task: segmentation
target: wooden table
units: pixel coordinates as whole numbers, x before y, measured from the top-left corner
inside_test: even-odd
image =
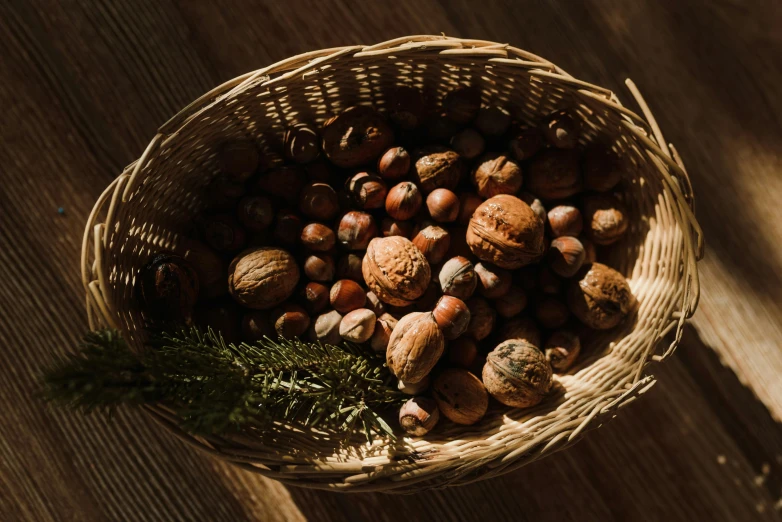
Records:
[[[0,159],[0,336],[4,350],[0,382],[0,518],[4,520],[198,520],[221,521],[248,520],[666,520],[779,520],[782,515],[782,276],[782,97],[778,96],[782,77],[782,4],[777,0],[615,0],[524,2],[413,1],[345,3],[309,2],[77,1],[15,1],[0,5],[0,105],[2,112]],[[461,488],[404,497],[377,494],[343,495],[289,488],[193,452],[138,412],[122,410],[112,422],[102,417],[85,418],[47,408],[33,397],[40,369],[78,340],[86,326],[78,264],[83,224],[97,196],[124,166],[140,155],[159,124],[210,88],[237,75],[308,50],[357,43],[374,43],[403,34],[443,33],[512,43],[550,59],[576,76],[613,89],[628,103],[622,80],[631,76],[647,97],[668,139],[677,145],[691,171],[709,251],[700,265],[703,289],[702,303],[674,359],[651,369],[661,381],[651,393],[571,449],[504,477]]]

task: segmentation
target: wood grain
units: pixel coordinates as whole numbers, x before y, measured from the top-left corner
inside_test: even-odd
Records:
[[[0,4],[0,102],[4,108],[0,152],[0,318],[3,357],[0,402],[6,408],[0,427],[0,520],[433,520],[780,520],[782,516],[782,320],[782,211],[777,201],[782,192],[782,100],[776,95],[782,75],[782,6],[775,0],[588,1],[512,2],[314,2],[38,1]],[[677,145],[692,176],[709,251],[701,264],[703,291],[702,303],[677,355],[663,366],[649,367],[661,380],[655,389],[575,447],[505,477],[460,488],[403,497],[380,495],[340,495],[290,488],[221,463],[183,446],[139,412],[123,411],[113,419],[79,417],[46,408],[34,396],[36,375],[80,336],[86,326],[77,266],[82,227],[96,197],[118,172],[140,154],[158,126],[194,98],[227,79],[303,51],[355,43],[375,43],[401,34],[436,33],[504,41],[545,56],[575,75],[615,90],[627,102],[622,80],[632,76],[650,102],[668,139]]]

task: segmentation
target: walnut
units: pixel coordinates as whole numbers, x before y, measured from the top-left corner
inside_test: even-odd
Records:
[[[431,278],[431,273],[428,261],[411,241],[400,236],[393,236],[385,238],[375,238],[369,244],[362,265],[362,273],[367,286],[385,303],[397,306],[406,306],[423,294],[427,287]]]
[[[464,369],[449,368],[443,371],[435,380],[433,384],[433,395],[442,414],[455,423],[465,425],[472,425],[479,421],[485,414],[488,408],[489,397],[486,388],[476,376]]]
[[[538,259],[544,253],[544,223],[527,204],[514,196],[503,194],[488,199],[478,207],[471,218],[466,237],[468,244],[475,255],[482,260],[507,269],[517,269]]]
[[[533,157],[526,172],[526,189],[544,200],[552,200],[568,198],[582,190],[582,177],[579,163],[580,157],[577,150],[552,148],[543,150]]]
[[[485,198],[490,198],[499,194],[517,194],[522,187],[523,179],[521,167],[514,161],[503,154],[495,152],[490,152],[480,157],[472,174],[472,181],[479,195]]]
[[[325,123],[322,133],[324,153],[330,161],[339,167],[350,168],[369,163],[379,157],[394,142],[394,132],[382,116],[370,107],[362,106],[354,106],[345,110]]]
[[[446,188],[453,191],[466,171],[466,166],[458,154],[454,151],[442,146],[431,146],[415,150],[413,155],[414,163],[411,173],[413,181],[418,185],[423,193],[428,194],[437,188]]]
[[[388,345],[386,359],[388,367],[394,375],[405,382],[414,383],[418,382],[425,378],[443,354],[445,342],[443,335],[432,314],[428,312],[414,312],[405,316],[398,322],[391,335]]]
[[[500,342],[511,340],[517,340],[526,342],[540,348],[542,340],[541,333],[535,322],[530,317],[515,317],[506,322],[500,329],[497,337]]]
[[[293,257],[287,251],[274,247],[261,247],[243,251],[231,262],[228,273],[228,287],[230,293],[236,301],[247,307],[257,309],[268,309],[279,305],[291,296],[300,276],[299,268]]]
[[[583,196],[583,212],[586,235],[597,245],[608,245],[616,242],[624,235],[628,228],[628,213],[624,204],[617,198],[609,194],[596,193]]]
[[[591,328],[603,330],[613,328],[626,318],[635,307],[636,301],[624,276],[615,270],[600,263],[593,263],[583,266],[570,283],[567,292],[568,304],[574,315],[583,323]]]
[[[536,347],[524,341],[513,339],[502,343],[489,353],[482,374],[484,384],[489,393],[496,399],[507,406],[525,408],[537,405],[548,393],[552,384],[552,368],[541,351]]]

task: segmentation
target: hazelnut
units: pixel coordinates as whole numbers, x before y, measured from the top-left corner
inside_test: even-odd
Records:
[[[452,138],[460,129],[461,125],[451,120],[444,114],[439,114],[428,121],[426,128],[426,136],[411,139],[409,143],[419,143],[422,141],[426,141],[441,145],[445,145],[449,143]]]
[[[258,169],[260,162],[260,154],[256,145],[250,141],[241,140],[223,143],[218,150],[217,157],[221,171],[236,181],[241,182],[247,181]]]
[[[464,369],[449,368],[445,370],[436,377],[433,384],[433,395],[442,414],[453,422],[463,425],[471,425],[477,423],[485,414],[488,408],[489,397],[486,389],[481,381],[476,376]]]
[[[481,295],[490,299],[495,299],[507,294],[511,287],[512,281],[511,273],[507,270],[495,266],[488,263],[478,263],[475,267],[475,271],[477,278],[477,288]]]
[[[388,115],[389,119],[401,129],[408,130],[413,129],[421,123],[425,113],[425,104],[423,95],[419,89],[409,86],[398,86],[387,97],[387,101]]]
[[[586,235],[595,243],[599,245],[607,245],[615,243],[624,235],[628,228],[628,214],[624,204],[613,195],[596,193],[583,196],[583,211]]]
[[[469,370],[479,355],[477,344],[473,339],[466,337],[460,337],[449,344],[448,349],[448,362],[453,365],[459,367]]]
[[[547,220],[547,213],[542,201],[530,193],[523,191],[516,196],[530,206],[533,211],[545,224]]]
[[[578,336],[570,331],[564,330],[560,330],[555,332],[550,336],[545,345],[545,356],[552,368],[556,372],[563,372],[568,370],[576,360],[580,352],[581,344]]]
[[[297,165],[285,165],[270,170],[262,175],[258,180],[257,187],[263,194],[271,196],[275,199],[280,199],[291,205],[296,205],[299,201],[299,196],[302,190],[307,183],[306,174],[303,168]]]
[[[408,172],[410,168],[411,160],[410,156],[407,150],[402,147],[398,146],[389,149],[382,155],[378,163],[378,174],[383,178],[389,180],[396,180],[405,176]]]
[[[413,383],[418,382],[425,378],[440,358],[444,350],[444,337],[432,314],[427,312],[413,312],[403,317],[397,324],[393,331],[389,341],[386,357],[388,367],[395,376],[404,381]]]
[[[239,303],[247,307],[255,309],[270,309],[282,303],[290,297],[299,279],[299,268],[294,259],[287,251],[273,247],[262,247],[243,251],[232,261],[228,271],[228,286],[230,294]]]
[[[477,157],[485,151],[485,141],[482,135],[474,129],[467,128],[454,135],[450,142],[451,147],[462,157],[466,159],[471,160]]]
[[[220,214],[207,217],[203,220],[201,225],[204,241],[210,246],[216,250],[221,252],[234,251],[242,248],[246,243],[246,234],[244,229],[240,225],[237,219],[232,216],[224,214]]]
[[[321,312],[326,308],[330,301],[329,288],[322,283],[313,281],[307,284],[302,291],[302,299],[305,309],[311,314],[316,314]]]
[[[385,307],[384,303],[380,300],[374,292],[370,291],[366,293],[366,301],[365,306],[371,310],[379,317],[385,313]]]
[[[490,137],[498,137],[504,134],[510,126],[511,122],[511,116],[505,109],[495,106],[490,106],[479,110],[474,122],[475,127],[485,136]]]
[[[579,163],[579,155],[577,150],[544,149],[530,161],[526,174],[526,189],[532,192],[544,200],[564,199],[574,195],[582,190],[582,178]]]
[[[381,352],[385,353],[392,333],[398,321],[391,315],[386,313],[381,315],[377,318],[374,330],[371,338],[370,339],[370,345],[373,350],[377,352]]]
[[[225,342],[235,344],[240,343],[242,339],[242,312],[240,307],[232,301],[227,299],[222,299],[200,304],[195,310],[194,320],[196,325],[204,331],[210,329],[220,334]]]
[[[360,172],[349,178],[346,184],[347,192],[353,204],[362,209],[375,209],[383,206],[386,199],[387,189],[385,184],[379,176],[365,172]]]
[[[400,410],[399,415],[399,423],[406,434],[418,437],[425,435],[435,427],[439,419],[439,411],[435,401],[425,397],[416,397],[407,401]]]
[[[306,311],[301,307],[297,305],[289,303],[284,303],[283,305],[273,310],[270,315],[271,322],[277,335],[285,339],[290,339],[303,335],[307,330],[310,324],[310,318]]]
[[[385,205],[386,211],[391,218],[402,221],[410,219],[416,215],[421,207],[423,199],[421,194],[417,186],[410,182],[402,182],[392,187],[388,193],[385,200]]]
[[[494,152],[489,152],[480,157],[472,174],[472,181],[480,197],[490,198],[499,194],[516,194],[521,188],[523,180],[522,171],[518,164],[503,154]]]
[[[332,307],[344,315],[349,312],[363,307],[366,301],[366,294],[363,288],[359,284],[352,280],[344,279],[336,282],[330,289],[330,302]]]
[[[255,231],[260,231],[269,227],[273,220],[274,216],[274,210],[271,201],[267,198],[263,196],[248,196],[239,201],[238,208],[238,215],[239,219],[248,230]]]
[[[277,216],[273,231],[273,235],[276,240],[286,245],[292,246],[299,241],[303,225],[301,218],[295,213],[288,211],[280,211]]]
[[[322,131],[322,139],[323,150],[327,158],[338,167],[345,168],[353,168],[369,163],[375,159],[394,142],[393,131],[382,116],[370,107],[362,106],[354,106],[343,111],[337,116],[326,122]]]
[[[414,309],[417,311],[433,311],[435,304],[442,295],[439,287],[436,281],[436,277],[432,277],[432,279],[422,295],[418,298],[414,304]]]
[[[432,313],[435,320],[442,331],[445,339],[450,340],[456,339],[465,332],[470,322],[470,312],[466,304],[460,299],[452,296],[444,295],[437,302]]]
[[[622,174],[622,167],[620,158],[607,146],[600,144],[594,144],[587,147],[581,158],[581,165],[585,187],[589,190],[600,192],[606,192],[612,189],[620,182]]]
[[[459,196],[460,202],[460,209],[457,222],[461,225],[468,225],[472,217],[474,212],[482,203],[483,199],[473,193],[465,192]]]
[[[154,320],[191,323],[195,304],[199,294],[199,282],[196,272],[186,260],[173,254],[163,253],[154,255],[150,260],[141,270],[134,289],[136,298],[141,304],[144,314]]]
[[[349,279],[363,284],[364,282],[362,271],[362,267],[363,255],[353,253],[349,253],[340,258],[337,265],[336,277],[340,279]]]
[[[553,295],[557,295],[562,291],[563,281],[547,266],[540,266],[537,276],[538,278],[537,285],[544,294]]]
[[[312,281],[325,282],[333,280],[335,275],[335,266],[333,258],[327,254],[312,254],[307,257],[303,264],[303,269],[306,276]]]
[[[198,241],[192,240],[186,240],[183,245],[183,257],[195,271],[199,285],[199,295],[203,297],[212,298],[227,294],[227,287],[226,283],[227,273],[227,266],[217,253],[206,245]]]
[[[543,123],[541,130],[548,142],[560,149],[573,149],[578,145],[579,131],[579,124],[566,110],[560,110],[548,116]]]
[[[330,250],[334,247],[336,239],[333,231],[328,227],[319,223],[311,223],[304,227],[300,235],[300,239],[303,246],[311,250],[321,252],[325,252]]]
[[[381,232],[383,237],[396,236],[401,236],[409,239],[412,235],[414,227],[412,222],[395,220],[389,217],[385,217],[381,223]]]
[[[424,293],[431,278],[430,266],[426,259],[411,241],[399,236],[392,236],[387,238],[376,238],[371,241],[363,260],[362,267],[363,278],[369,288],[385,303],[397,306],[405,306],[410,304]]]
[[[449,246],[450,240],[450,235],[445,229],[436,225],[428,225],[424,222],[421,229],[416,232],[412,240],[412,242],[425,257],[430,264],[437,264],[441,262],[445,256]]]
[[[416,383],[410,383],[403,381],[399,380],[397,386],[398,390],[408,395],[418,395],[424,392],[429,388],[431,382],[431,378],[428,374],[424,379]]]
[[[467,232],[466,239],[473,253],[480,259],[507,269],[516,269],[537,260],[544,252],[544,224],[527,204],[514,196],[503,194],[491,198],[484,202],[477,208],[470,221]]]
[[[459,199],[452,191],[444,188],[439,188],[432,191],[427,197],[426,202],[427,208],[432,219],[437,222],[443,223],[455,221],[459,213]]]
[[[242,323],[241,327],[243,340],[252,343],[261,340],[265,337],[273,337],[275,333],[267,312],[268,311],[256,310],[245,312],[242,318]]]
[[[542,134],[538,128],[524,128],[515,131],[512,133],[508,143],[509,152],[512,158],[517,161],[524,161],[529,159],[537,153],[544,145],[544,139]]]
[[[305,124],[297,124],[292,127],[286,129],[283,140],[284,152],[285,156],[297,163],[304,164],[314,161],[320,155],[320,140],[316,131]]]
[[[478,283],[478,278],[473,265],[468,259],[458,256],[448,260],[441,268],[438,277],[441,289],[443,294],[460,298],[465,299],[469,298],[475,290]]]
[[[330,344],[338,344],[341,340],[339,332],[340,325],[343,317],[337,310],[332,310],[316,317],[312,324],[309,334],[312,341]]]
[[[590,240],[586,238],[579,238],[584,248],[585,252],[585,263],[593,263],[597,262],[597,253],[595,244]]]
[[[443,101],[443,107],[448,118],[454,122],[460,124],[466,124],[473,120],[477,115],[481,107],[481,91],[476,87],[464,87],[452,91],[447,94]]]
[[[453,227],[449,233],[450,236],[449,245],[444,258],[449,258],[461,256],[475,262],[476,259],[466,241],[466,234],[467,230],[466,227]]]
[[[567,295],[570,308],[576,317],[583,323],[591,328],[602,330],[612,328],[624,320],[636,305],[636,301],[624,276],[615,270],[600,263],[593,263],[582,267],[568,286]]]
[[[415,150],[414,155],[414,165],[411,172],[413,179],[425,195],[437,188],[446,188],[450,190],[454,190],[466,171],[466,167],[458,154],[452,150],[439,146],[431,146]]]
[[[337,237],[341,245],[350,250],[361,250],[366,249],[370,241],[378,235],[378,229],[374,219],[371,215],[364,212],[356,211],[349,211],[342,217],[338,226]]]
[[[306,185],[303,189],[300,196],[299,207],[300,211],[306,216],[315,220],[325,221],[333,219],[339,211],[339,203],[337,195],[333,188],[326,183],[320,182],[313,182]]]
[[[547,215],[548,222],[551,233],[554,238],[565,236],[577,236],[581,233],[583,226],[583,222],[580,211],[575,207],[568,205],[560,205],[551,209]]]
[[[499,330],[497,338],[501,342],[511,340],[523,341],[536,347],[540,347],[542,340],[541,333],[535,322],[530,317],[514,317],[506,322]]]
[[[512,285],[509,291],[502,296],[494,301],[494,305],[498,315],[505,318],[509,318],[517,315],[525,309],[527,304],[527,296],[523,289],[516,285]]]
[[[471,318],[467,329],[465,333],[470,336],[479,341],[489,336],[494,327],[496,319],[496,312],[485,299],[478,297],[473,297],[466,302],[470,312]]]
[[[581,267],[585,259],[585,250],[582,244],[577,238],[569,236],[564,236],[556,238],[552,241],[547,254],[549,265],[554,272],[559,275],[566,278],[573,276]]]
[[[364,308],[359,308],[348,313],[344,316],[340,324],[339,333],[344,340],[356,343],[362,343],[367,341],[371,338],[375,328],[376,316],[371,310]]]
[[[499,344],[496,348],[487,355],[487,360],[482,373],[483,381],[488,392],[496,399],[507,406],[519,408],[526,408],[534,406],[541,402],[550,390],[553,382],[552,377],[552,369],[542,352],[536,347],[523,341],[512,339]]]
[[[535,311],[535,316],[540,325],[548,329],[553,329],[560,328],[566,324],[570,313],[567,306],[561,301],[555,298],[546,296],[538,301]]]

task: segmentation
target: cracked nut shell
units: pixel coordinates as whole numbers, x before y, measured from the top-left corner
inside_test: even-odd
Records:
[[[592,328],[600,330],[609,329],[617,325],[627,317],[635,306],[636,301],[624,276],[617,271],[601,263],[594,263],[583,266],[570,283],[567,290],[567,297],[569,306],[574,315],[583,323]]]

